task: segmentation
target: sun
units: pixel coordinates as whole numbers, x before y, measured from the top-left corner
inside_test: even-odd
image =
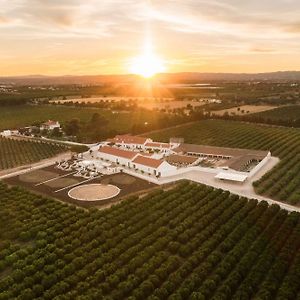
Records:
[[[132,59],[130,63],[129,71],[134,74],[140,75],[146,78],[150,78],[154,76],[155,74],[166,71],[165,70],[165,65],[162,59],[161,59],[154,54],[153,53],[149,53],[147,52],[142,55]]]

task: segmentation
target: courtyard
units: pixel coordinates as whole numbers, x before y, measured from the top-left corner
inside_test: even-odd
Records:
[[[53,166],[31,171],[14,177],[8,178],[3,181],[10,185],[18,185],[45,196],[50,196],[62,201],[78,205],[84,207],[97,207],[106,206],[118,202],[121,198],[147,190],[154,188],[156,185],[145,180],[140,179],[127,174],[121,173],[97,176],[93,178],[75,177],[76,172],[61,170]]]

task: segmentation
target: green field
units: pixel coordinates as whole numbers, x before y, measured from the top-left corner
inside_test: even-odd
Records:
[[[94,108],[73,107],[61,106],[42,105],[36,106],[25,105],[19,106],[1,107],[0,114],[0,130],[7,129],[19,128],[23,126],[28,126],[35,123],[40,123],[49,119],[61,122],[62,124],[72,119],[77,118],[84,122],[90,120],[94,113],[98,113],[109,121],[109,128],[115,130],[122,132],[130,131],[134,124],[144,125],[146,121],[148,127],[155,127],[159,119],[165,118],[165,115],[161,113],[155,113],[148,111],[144,111],[117,113],[115,114],[110,111],[102,109]]]
[[[56,155],[68,149],[64,146],[58,145],[53,143],[45,142],[28,141],[16,140],[0,137],[0,170],[12,168],[19,166],[36,162],[42,159],[48,158]]]
[[[251,124],[218,120],[206,120],[190,125],[161,131],[150,135],[153,139],[161,141],[168,141],[169,137],[184,137],[187,143],[203,144],[219,146],[243,148],[267,150],[271,150],[272,155],[278,157],[282,160],[275,168],[265,175],[262,179],[255,183],[256,190],[259,194],[263,194],[279,200],[288,202],[295,205],[300,203],[300,129],[275,127]]]
[[[43,299],[141,299],[271,299],[300,299],[300,215],[296,213],[288,213],[277,206],[232,195],[227,192],[200,185],[184,182],[168,191],[156,191],[141,199],[132,197],[107,210],[101,211],[95,209],[89,211],[31,194],[19,188],[9,189],[0,183],[0,299],[18,299],[22,300]]]
[[[264,117],[262,118],[273,120],[278,120],[291,121],[300,120],[300,105],[293,105],[289,106],[285,106],[277,108],[273,110],[263,112],[255,114],[255,116]]]

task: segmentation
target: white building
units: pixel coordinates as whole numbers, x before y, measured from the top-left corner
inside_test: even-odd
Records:
[[[159,177],[166,177],[190,171],[195,171],[212,173],[216,173],[216,179],[244,182],[247,178],[251,177],[266,164],[271,156],[270,151],[263,151],[233,148],[218,147],[202,145],[153,142],[150,138],[126,135],[121,135],[107,141],[99,145],[99,149],[96,153],[96,158],[111,163],[116,164],[120,170],[136,173],[137,176],[142,174]]]
[[[128,135],[118,135],[111,139],[108,139],[107,142],[113,144],[114,144],[123,148],[132,149],[141,149],[139,150],[145,149],[145,144],[153,141],[152,140],[152,139],[144,137]]]
[[[146,157],[141,155],[137,155],[132,161],[131,165],[135,170],[143,172],[147,174],[152,175],[159,177],[163,177],[167,176],[174,175],[174,172],[178,169],[175,167],[170,165],[170,164],[163,160]]]
[[[60,129],[60,127],[61,127],[59,122],[57,121],[48,120],[48,121],[40,125],[40,129],[41,131],[46,130],[48,131],[49,130],[51,131],[55,129],[56,128]]]
[[[171,149],[172,149],[179,146],[179,144],[174,144],[158,142],[152,142],[154,141],[150,138],[138,136],[126,135],[118,135],[113,138],[106,141],[106,144],[121,147],[122,149],[135,150],[142,150],[151,151],[159,153],[171,154]]]
[[[118,164],[118,165],[130,167],[130,163],[138,154],[138,152],[136,152],[129,150],[118,149],[118,148],[108,146],[104,146],[99,148],[97,155],[97,157],[105,161],[107,161]]]
[[[18,135],[19,133],[19,131],[17,130],[3,130],[0,134],[0,135],[4,137],[8,137],[14,135]]]
[[[161,152],[166,154],[170,154],[171,152],[171,145],[168,143],[151,142],[147,142],[144,147],[147,150]]]
[[[4,137],[8,137],[12,135],[11,132],[11,130],[3,130],[0,134],[0,135]]]
[[[150,175],[161,177],[173,175],[177,168],[171,165],[167,162],[161,159],[156,159],[149,156],[149,155],[129,150],[125,150],[113,147],[108,146],[104,146],[99,148],[97,155],[98,159],[109,162],[114,163],[122,167],[130,169]]]

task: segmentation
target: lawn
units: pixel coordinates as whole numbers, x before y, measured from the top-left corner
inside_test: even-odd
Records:
[[[161,141],[168,141],[170,137],[184,137],[186,143],[202,144],[219,146],[243,148],[266,150],[271,150],[272,155],[280,158],[281,162],[273,169],[265,175],[262,179],[255,183],[256,192],[276,199],[294,204],[300,204],[300,129],[277,127],[264,125],[250,124],[238,122],[218,120],[205,120],[191,125],[165,130],[151,134],[149,135],[156,140]]]
[[[224,191],[205,186],[184,182],[169,191],[160,190],[150,193],[145,198],[132,197],[106,210],[82,209],[53,200],[32,194],[20,188],[9,189],[0,183],[0,299],[115,299],[134,299],[138,300],[151,299],[193,299],[298,299],[300,291],[299,283],[300,275],[300,215],[282,210],[278,206],[238,197]]]

